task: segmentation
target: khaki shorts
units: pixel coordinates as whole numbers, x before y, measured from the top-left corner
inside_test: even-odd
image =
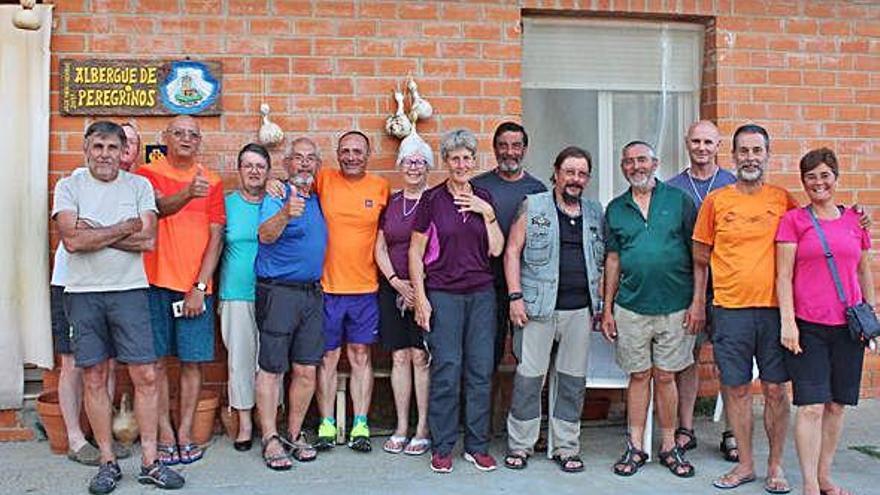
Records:
[[[694,361],[693,352],[696,336],[687,333],[683,325],[686,309],[666,315],[643,315],[630,311],[615,304],[615,317],[618,335],[616,342],[616,361],[621,368],[628,373],[647,371],[653,367],[670,372],[678,372],[690,366]]]

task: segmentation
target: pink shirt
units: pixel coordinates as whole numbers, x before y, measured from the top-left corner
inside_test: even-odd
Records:
[[[842,325],[846,323],[844,306],[839,301],[832,276],[826,263],[822,246],[818,236],[813,227],[809,212],[802,207],[787,212],[779,223],[775,242],[796,244],[793,283],[795,317],[809,322],[827,325]],[[838,269],[848,305],[852,305],[863,300],[858,280],[858,266],[862,251],[870,249],[871,242],[869,233],[859,225],[859,215],[851,209],[846,209],[840,218],[833,220],[819,220]]]

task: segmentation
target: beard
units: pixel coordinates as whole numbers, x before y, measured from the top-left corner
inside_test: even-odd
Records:
[[[583,192],[583,188],[577,185],[572,184],[568,184],[561,190],[561,195],[563,202],[569,205],[575,205],[579,203]],[[577,194],[572,194],[568,192],[570,187],[574,187],[578,190]]]
[[[302,193],[306,193],[311,191],[314,181],[314,176],[309,173],[299,173],[291,178],[291,183],[296,189]]]
[[[519,172],[522,168],[522,163],[523,162],[509,159],[507,160],[502,160],[498,161],[498,167],[500,171],[507,173],[514,173]]]
[[[753,183],[759,181],[763,176],[763,167],[759,167],[753,171],[747,171],[742,167],[738,166],[736,171],[738,179],[744,182],[748,182]]]
[[[632,188],[642,190],[647,189],[651,183],[652,175],[648,174],[642,177],[640,176],[632,176],[626,177]]]

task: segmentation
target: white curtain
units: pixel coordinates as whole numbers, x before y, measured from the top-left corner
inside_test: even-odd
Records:
[[[48,178],[50,38],[52,19],[52,5],[38,5],[35,10],[42,20],[40,31],[24,31],[13,27],[12,19],[19,6],[0,5],[0,148],[4,156],[0,164],[0,268],[0,409],[20,408],[22,404],[24,363],[29,363],[48,368],[53,364],[48,287]]]

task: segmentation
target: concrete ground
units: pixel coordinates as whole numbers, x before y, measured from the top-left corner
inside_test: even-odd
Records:
[[[203,461],[180,468],[187,478],[185,494],[277,494],[306,493],[310,495],[452,493],[459,495],[481,495],[511,493],[533,495],[544,493],[563,494],[710,494],[723,492],[711,487],[712,480],[733,466],[721,459],[717,446],[722,426],[701,417],[696,426],[700,446],[688,456],[698,471],[693,479],[679,479],[656,463],[651,462],[630,479],[612,475],[611,466],[623,449],[623,426],[585,426],[583,432],[585,471],[578,474],[564,474],[546,458],[532,458],[526,471],[513,471],[500,467],[496,472],[480,473],[458,456],[452,474],[440,475],[430,472],[428,455],[414,458],[380,451],[384,437],[373,438],[374,451],[369,454],[356,453],[343,446],[322,454],[315,463],[295,465],[292,471],[277,473],[263,467],[257,446],[247,453],[236,452],[226,436],[216,436]],[[0,443],[0,494],[86,493],[88,481],[96,469],[73,464],[64,457],[49,454],[48,442]],[[852,450],[853,446],[880,446],[880,400],[865,400],[856,408],[848,411],[835,465],[836,482],[860,495],[880,494],[880,459]],[[759,480],[729,492],[738,495],[763,495],[762,482],[767,452],[766,438],[756,415],[756,454]],[[115,494],[158,493],[154,488],[139,485],[134,477],[139,461],[133,458],[121,462],[124,476]],[[785,458],[785,468],[796,493],[800,492],[800,476],[792,440],[788,439]],[[491,451],[500,460],[505,448],[504,439],[495,440]],[[655,449],[659,442],[655,435]]]

